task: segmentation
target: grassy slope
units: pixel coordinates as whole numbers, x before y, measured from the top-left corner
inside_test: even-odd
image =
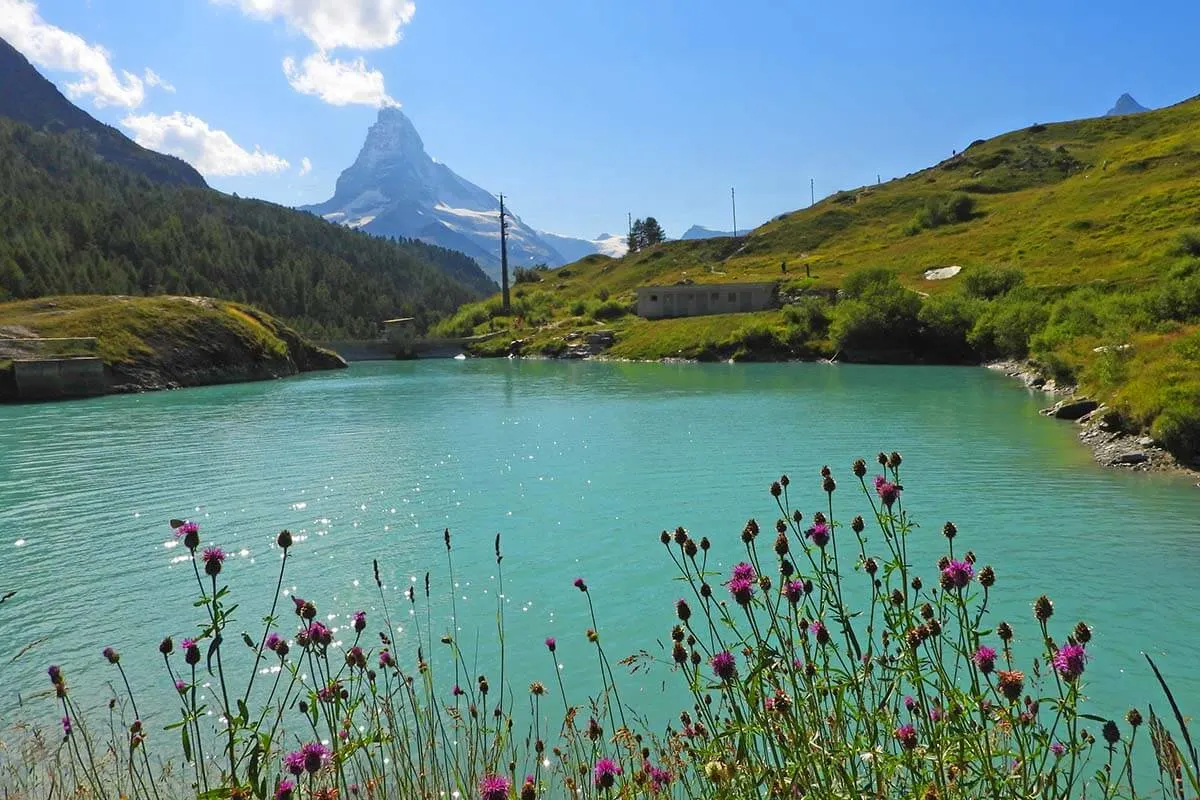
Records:
[[[978,142],[940,164],[885,184],[839,193],[809,208],[783,215],[738,240],[674,241],[621,259],[593,256],[546,274],[540,283],[516,285],[514,318],[499,317],[499,298],[464,308],[440,330],[459,334],[505,328],[533,349],[554,352],[566,331],[605,327],[618,333],[612,355],[636,358],[754,356],[753,340],[777,329],[784,336],[783,312],[647,322],[628,315],[599,321],[595,312],[602,304],[632,306],[638,285],[777,279],[786,291],[837,288],[849,273],[868,266],[894,270],[904,286],[930,296],[955,291],[973,269],[1010,265],[1023,271],[1033,292],[1050,299],[1093,284],[1111,296],[1155,290],[1182,261],[1173,249],[1181,231],[1200,225],[1200,99],[1150,113],[1037,126]],[[1200,381],[1193,353],[1198,321],[1191,318],[1156,331],[1136,331],[1136,354],[1114,374],[1091,349],[1119,334],[1078,335],[1055,350],[1090,389],[1121,402],[1133,421],[1148,428],[1171,401],[1162,391],[1140,391],[1145,373],[1173,377],[1177,394],[1200,413]],[[929,202],[965,192],[976,202],[971,220],[912,232],[912,221]],[[962,265],[960,277],[931,283],[922,277],[926,268]],[[809,354],[825,353],[833,346],[827,339],[806,343]]]
[[[308,344],[294,331],[253,307],[208,298],[87,296],[54,297],[0,304],[0,331],[19,339],[25,330],[41,338],[96,337],[98,354],[119,380],[159,380],[175,383],[210,382],[224,371],[237,378],[259,377],[279,372],[289,359],[303,370],[337,358]],[[0,359],[3,355],[4,339],[0,337]],[[0,372],[12,365],[0,361]],[[56,355],[53,345],[43,355]]]

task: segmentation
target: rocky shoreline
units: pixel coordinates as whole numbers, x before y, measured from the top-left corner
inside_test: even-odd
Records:
[[[1170,472],[1184,474],[1194,477],[1200,474],[1200,463],[1183,464],[1144,432],[1123,430],[1119,415],[1111,408],[1096,400],[1076,395],[1079,387],[1059,384],[1040,373],[1036,367],[1028,362],[1001,361],[987,364],[989,368],[1021,381],[1031,390],[1061,397],[1060,401],[1040,412],[1047,416],[1074,423],[1078,428],[1078,439],[1090,449],[1096,462],[1103,466],[1142,472]]]

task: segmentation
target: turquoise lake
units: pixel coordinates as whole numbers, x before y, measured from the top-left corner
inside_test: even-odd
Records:
[[[314,601],[338,625],[360,607],[375,621],[381,611],[371,563],[377,558],[402,652],[415,661],[416,623],[446,630],[448,581],[442,531],[452,529],[461,642],[483,668],[494,655],[497,574],[492,541],[501,534],[509,679],[519,690],[532,679],[551,680],[553,667],[542,640],[555,635],[567,687],[591,688],[595,667],[584,633],[591,621],[573,578],[590,583],[605,646],[617,658],[666,640],[680,588],[657,534],[678,525],[710,538],[722,569],[741,559],[740,531],[750,516],[769,526],[778,515],[766,488],[782,472],[792,477],[792,501],[809,515],[823,505],[818,469],[827,462],[840,480],[835,504],[841,518],[870,511],[848,470],[852,459],[894,449],[904,454],[904,506],[922,525],[909,548],[916,570],[934,579],[946,519],[958,524],[958,544],[997,569],[993,622],[1008,618],[1027,641],[1037,640],[1030,604],[1043,591],[1055,600],[1054,632],[1061,637],[1081,618],[1094,627],[1086,684],[1091,713],[1119,718],[1130,705],[1166,705],[1140,652],[1154,656],[1186,711],[1200,715],[1200,572],[1200,491],[1186,478],[1102,470],[1075,438],[1075,427],[1035,413],[1050,401],[993,372],[973,368],[485,361],[357,364],[347,371],[269,382],[41,405],[0,406],[0,592],[17,591],[0,609],[0,719],[58,720],[44,667],[61,663],[77,696],[99,706],[116,677],[99,653],[108,644],[122,652],[136,690],[174,710],[156,646],[162,635],[194,631],[194,578],[167,524],[174,517],[198,520],[203,538],[233,552],[224,573],[241,605],[237,618],[257,635],[271,601],[279,562],[274,535],[285,526],[297,535],[284,589]],[[665,719],[673,708],[661,674],[628,679],[626,699]],[[428,569],[435,601],[427,619],[423,597],[410,617],[404,589],[422,583]],[[291,604],[283,601],[285,631],[292,628]]]

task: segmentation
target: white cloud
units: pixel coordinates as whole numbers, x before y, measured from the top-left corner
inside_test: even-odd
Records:
[[[225,131],[212,129],[206,122],[193,115],[175,112],[164,116],[154,114],[130,115],[121,120],[121,124],[132,132],[137,143],[150,149],[175,155],[187,161],[205,176],[230,176],[280,172],[289,167],[289,162],[281,157],[263,151],[257,146],[252,153],[236,143]]]
[[[362,57],[351,61],[343,61],[329,57],[325,52],[318,52],[309,56],[298,66],[293,58],[287,56],[282,63],[283,71],[291,86],[301,94],[314,95],[333,106],[366,105],[374,107],[395,106],[399,104],[386,93],[383,72],[370,69]]]
[[[158,88],[170,93],[175,93],[176,89],[175,86],[168,82],[156,73],[151,68],[146,68],[144,72],[144,81],[147,86]]]
[[[245,15],[266,20],[281,18],[301,32],[322,50],[340,47],[363,50],[391,47],[401,39],[401,29],[410,22],[415,12],[415,3],[411,0],[210,0],[215,3],[238,6]]]
[[[311,172],[312,168],[312,161],[307,157],[302,157],[299,172],[299,176],[303,177]]]
[[[30,0],[0,0],[0,35],[39,67],[73,73],[79,77],[65,86],[67,93],[73,98],[89,95],[97,108],[111,105],[134,109],[143,103],[145,91],[142,79],[127,71],[117,72],[110,63],[110,54],[101,46],[89,43],[79,36],[46,22],[40,17],[36,4]]]

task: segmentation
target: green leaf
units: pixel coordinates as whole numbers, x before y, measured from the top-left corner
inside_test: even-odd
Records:
[[[190,739],[187,727],[186,726],[181,728],[181,742],[185,760],[189,762],[192,761],[192,755]]]
[[[239,698],[237,701],[238,714],[240,719],[243,724],[247,723],[249,719],[248,709],[244,700]]]

